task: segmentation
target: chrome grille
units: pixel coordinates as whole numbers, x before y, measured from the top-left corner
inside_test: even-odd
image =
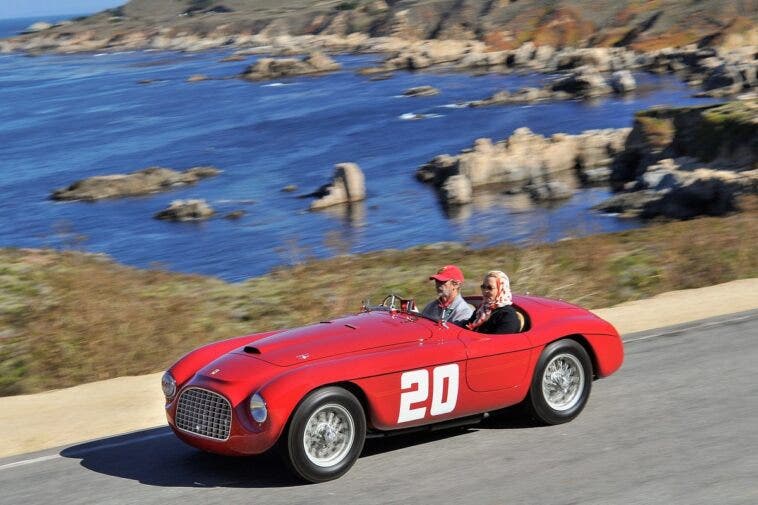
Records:
[[[222,396],[204,389],[194,388],[188,388],[182,392],[179,398],[175,419],[176,425],[179,429],[198,435],[219,440],[226,440],[229,436],[231,421],[231,407],[228,401]]]

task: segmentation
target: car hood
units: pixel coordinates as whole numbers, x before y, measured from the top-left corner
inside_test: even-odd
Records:
[[[394,316],[387,312],[376,311],[354,315],[299,328],[287,330],[261,339],[231,353],[248,355],[278,366],[290,366],[328,357],[347,354],[422,340],[430,337],[433,332],[416,318],[401,314]]]

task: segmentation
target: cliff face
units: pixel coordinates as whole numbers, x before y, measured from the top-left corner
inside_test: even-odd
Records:
[[[622,189],[625,184],[638,178],[650,167],[662,160],[686,157],[695,159],[702,165],[739,172],[758,170],[758,101],[736,101],[730,103],[696,107],[674,108],[657,108],[638,113],[624,150],[614,164],[611,181],[615,189]]]
[[[674,108],[660,108],[638,113],[624,149],[615,159],[611,174],[611,185],[619,193],[596,208],[601,210],[651,218],[662,216],[679,219],[687,219],[700,215],[720,215],[740,209],[739,196],[758,194],[758,103],[754,99],[700,107]]]
[[[510,49],[532,40],[536,45],[567,46],[622,46],[644,51],[693,43],[730,47],[758,44],[758,3],[754,0],[724,0],[717,2],[695,2],[683,0],[552,0],[226,0],[131,0],[122,7],[109,10],[67,26],[52,29],[70,33],[83,29],[124,33],[140,30],[170,30],[169,36],[181,33],[204,34],[255,34],[284,35],[365,33],[374,36],[396,36],[408,39],[475,39],[484,41],[493,49]]]

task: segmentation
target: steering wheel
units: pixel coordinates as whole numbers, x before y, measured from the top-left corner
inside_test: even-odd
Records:
[[[386,307],[392,309],[396,309],[395,304],[395,302],[400,299],[395,294],[391,294],[387,296],[386,296],[381,305],[382,307]]]

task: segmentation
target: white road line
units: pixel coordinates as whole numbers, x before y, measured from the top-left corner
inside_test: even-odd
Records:
[[[663,336],[682,332],[694,329],[699,329],[722,325],[726,323],[731,323],[754,318],[754,315],[749,315],[747,316],[737,317],[731,319],[700,324],[686,327],[667,332],[657,333],[636,338],[623,340],[624,343],[628,343],[647,340]]]
[[[36,463],[50,460],[63,457],[59,454],[55,454],[53,455],[45,456],[31,459],[27,460],[23,460],[16,462],[0,466],[0,470],[3,470]]]
[[[68,457],[77,458],[82,455],[102,450],[110,449],[163,437],[172,435],[174,433],[168,432],[148,435],[119,442],[99,445],[72,452]],[[0,471],[4,470],[65,457],[60,454],[55,454],[14,462],[0,466]]]

